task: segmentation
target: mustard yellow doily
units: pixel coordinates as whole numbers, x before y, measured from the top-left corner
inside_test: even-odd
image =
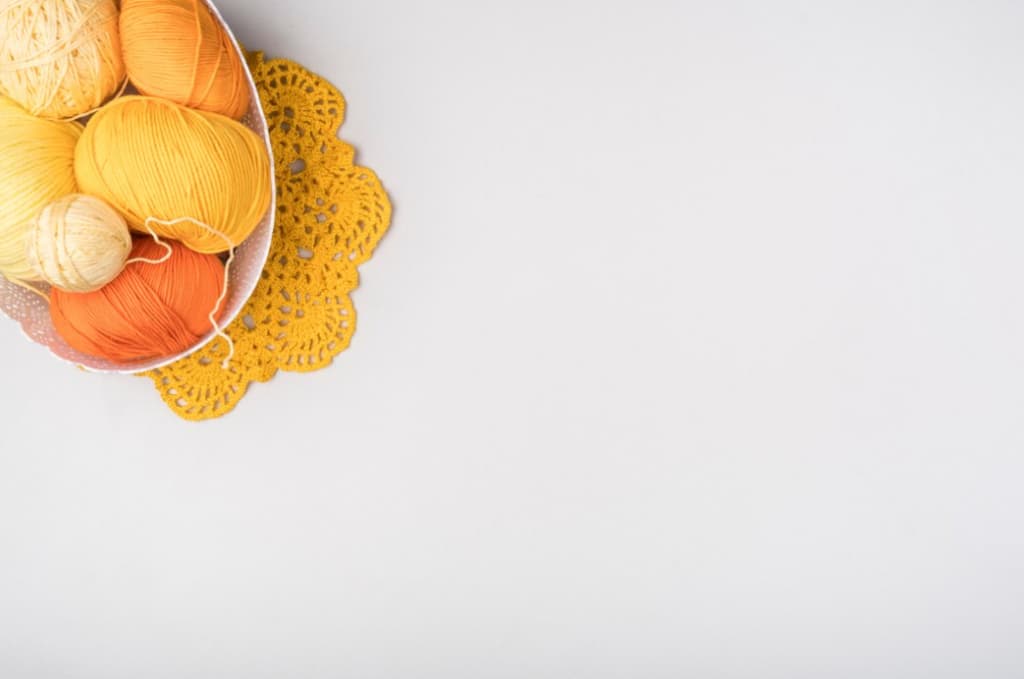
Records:
[[[391,204],[380,182],[372,170],[354,165],[354,148],[337,137],[346,110],[343,95],[330,83],[293,62],[280,59],[265,60],[262,53],[252,53],[249,61],[267,119],[274,152],[278,194],[278,205],[271,252],[255,292],[236,321],[226,329],[237,349],[228,369],[221,368],[228,347],[218,339],[191,356],[162,369],[144,373],[153,380],[163,399],[176,414],[188,420],[212,419],[228,413],[239,403],[251,382],[266,382],[280,370],[308,373],[328,366],[333,358],[348,347],[356,327],[356,314],[349,295],[359,284],[358,266],[368,259],[390,224]]]

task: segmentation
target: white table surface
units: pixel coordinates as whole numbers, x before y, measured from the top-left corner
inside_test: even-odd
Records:
[[[27,343],[11,322],[0,322],[3,439],[0,445],[0,675],[6,679],[651,678],[1024,677],[1024,302],[1024,41],[1024,6],[994,1],[459,2],[222,0],[221,8],[246,44],[296,59],[340,85],[350,104],[344,135],[384,180],[397,208],[392,231],[363,272],[356,341],[331,369],[255,386],[233,415],[210,424],[187,424],[170,415],[147,380],[81,374]]]

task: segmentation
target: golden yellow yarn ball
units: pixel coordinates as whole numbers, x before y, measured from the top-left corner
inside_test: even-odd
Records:
[[[33,114],[52,119],[70,119],[92,111],[118,92],[125,79],[118,25],[118,10],[115,0],[0,0],[0,92],[16,101]]]
[[[112,208],[100,199],[87,195],[71,194],[48,204],[34,221],[27,239],[27,259],[39,278],[65,291],[81,293],[98,290],[118,276],[124,267],[132,248],[132,239],[125,220]]]
[[[149,218],[166,221],[188,218],[205,226],[189,222],[172,225],[150,222],[149,227],[161,236],[178,240],[199,253],[220,253],[244,241],[258,225],[268,209],[271,198],[269,156],[263,139],[241,124],[224,116],[191,109],[154,97],[130,96],[119,98],[102,108],[90,121],[75,151],[75,172],[81,191],[103,198],[123,215],[132,229],[145,233]]]
[[[37,275],[26,258],[26,237],[35,218],[48,203],[77,189],[74,173],[75,148],[82,132],[80,124],[41,119],[31,115],[9,99],[0,96],[0,274],[12,279],[27,281],[38,280]]]
[[[233,42],[201,0],[122,0],[120,23],[124,57],[130,80],[141,93],[164,98],[189,107],[225,115],[235,119],[241,118],[249,110],[250,92],[245,68]]]

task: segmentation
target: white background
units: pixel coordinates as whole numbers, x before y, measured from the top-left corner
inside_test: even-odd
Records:
[[[802,678],[1024,677],[1024,422],[1024,204],[1024,6],[1012,1],[539,2],[222,0],[221,8],[246,44],[298,60],[340,85],[350,102],[344,134],[385,181],[397,207],[392,231],[364,271],[355,344],[330,369],[255,386],[233,415],[201,426],[178,421],[145,379],[80,374],[25,341],[11,322],[0,322],[3,439],[0,447],[0,673],[5,679],[376,678]]]

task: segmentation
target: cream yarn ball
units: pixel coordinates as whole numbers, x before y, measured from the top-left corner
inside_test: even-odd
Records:
[[[70,119],[93,111],[119,91],[126,78],[119,35],[119,11],[115,0],[0,0],[0,91],[23,106],[32,114],[51,119]]]
[[[117,277],[124,268],[132,247],[132,239],[124,218],[104,201],[89,195],[71,194],[48,204],[33,222],[27,240],[27,260],[39,278],[65,291],[82,293],[98,290]]]

